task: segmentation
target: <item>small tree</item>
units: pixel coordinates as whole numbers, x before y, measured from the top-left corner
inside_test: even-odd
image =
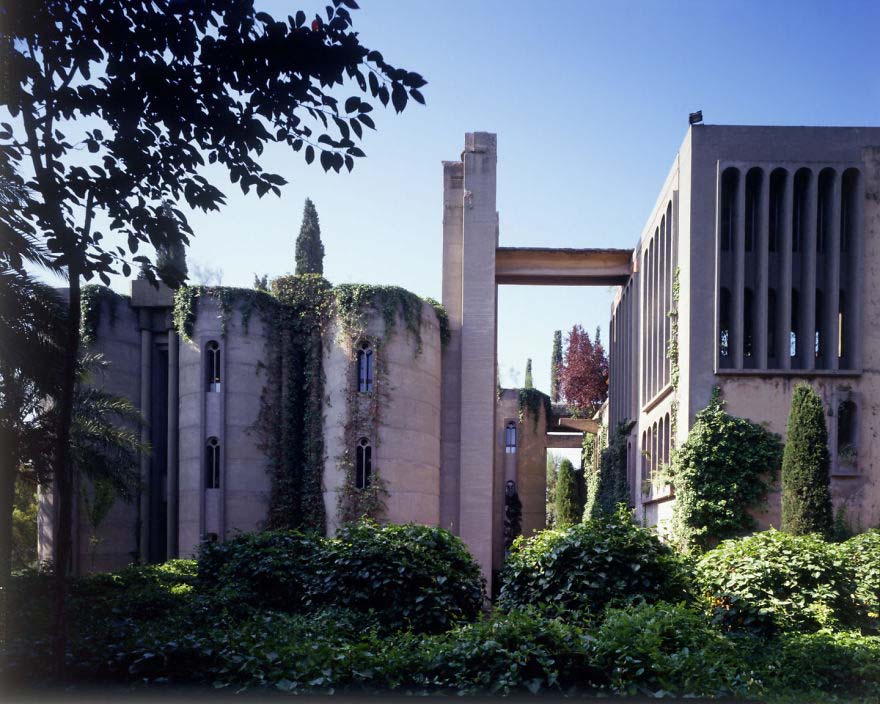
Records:
[[[592,342],[588,333],[579,325],[574,325],[568,337],[568,346],[559,373],[560,390],[564,399],[585,415],[593,415],[607,398],[608,384],[608,361],[600,341]]]
[[[559,402],[560,398],[559,377],[559,370],[563,361],[561,334],[561,330],[554,331],[552,352],[551,357],[551,389],[550,394],[552,402]]]
[[[792,397],[782,464],[782,530],[795,535],[814,533],[830,535],[833,525],[832,505],[829,486],[829,456],[827,431],[822,400],[808,384],[801,384],[796,387]]]
[[[546,528],[554,528],[556,525],[556,496],[559,466],[561,461],[561,457],[551,451],[547,451],[546,456],[546,486],[545,509]]]
[[[526,367],[524,384],[524,388],[529,389],[534,388],[533,382],[532,367],[532,359],[528,357]]]
[[[318,214],[312,201],[307,198],[305,202],[301,227],[299,235],[296,241],[296,274],[323,274],[323,268],[324,248],[321,240]]]
[[[564,459],[560,465],[557,479],[556,496],[556,527],[563,527],[573,525],[580,522],[583,508],[580,501],[579,494],[578,478],[570,460]]]

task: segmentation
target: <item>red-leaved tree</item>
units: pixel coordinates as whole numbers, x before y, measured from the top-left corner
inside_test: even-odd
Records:
[[[595,341],[591,341],[589,334],[579,325],[574,325],[568,336],[563,361],[559,368],[559,383],[562,394],[568,404],[577,408],[580,413],[590,416],[599,409],[607,397],[609,369],[606,355],[600,340],[600,333],[597,327]]]

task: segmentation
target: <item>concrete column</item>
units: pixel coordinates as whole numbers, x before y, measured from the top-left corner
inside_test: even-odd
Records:
[[[765,168],[762,173],[759,209],[759,220],[753,250],[758,252],[757,288],[755,297],[753,354],[757,354],[755,368],[760,369],[766,369],[768,365],[768,318],[769,224],[770,170]]]
[[[455,533],[459,533],[461,385],[462,278],[462,265],[463,243],[462,237],[463,213],[463,162],[443,162],[443,246],[442,301],[449,317],[450,339],[442,353],[441,394],[441,463],[440,486],[440,525]]]
[[[803,275],[803,282],[801,294],[801,330],[798,334],[803,336],[802,356],[803,368],[809,370],[815,369],[815,299],[816,293],[817,235],[818,171],[811,170],[809,185],[807,193],[807,213],[805,235],[801,256]]]
[[[179,554],[178,543],[178,505],[179,491],[178,442],[179,426],[178,418],[179,410],[179,388],[178,384],[179,372],[179,342],[176,330],[172,328],[168,330],[168,385],[167,402],[168,406],[167,453],[167,471],[166,475],[167,485],[166,526],[166,554],[168,559],[177,558]]]
[[[828,369],[837,370],[839,366],[838,347],[839,333],[839,318],[840,264],[840,239],[841,235],[840,228],[842,184],[842,171],[835,170],[832,194],[830,238],[825,244],[826,248],[826,269],[825,278],[826,284],[824,294],[825,305],[823,326],[825,331],[824,350],[824,357]]]
[[[864,282],[864,261],[867,239],[874,243],[880,233],[880,146],[871,146],[862,150],[862,160],[864,167],[858,181],[856,197],[854,241],[849,244],[853,249],[852,260],[853,270],[850,274],[853,283],[849,288],[849,296],[852,300],[853,320],[852,324],[853,368],[861,370],[864,362],[863,339],[867,346],[869,338],[874,336],[874,329],[867,333],[863,302],[865,289]]]
[[[790,343],[791,321],[792,281],[792,230],[793,208],[793,194],[795,170],[790,168],[786,175],[783,200],[782,235],[779,250],[780,289],[777,294],[777,298],[781,303],[782,315],[777,315],[778,327],[778,356],[781,369],[791,369]]]
[[[494,466],[494,425],[496,394],[496,351],[497,289],[495,281],[495,252],[497,244],[496,177],[496,135],[488,133],[467,133],[463,160],[462,270],[461,343],[460,502],[460,534],[481,566],[491,591],[493,543],[502,537],[495,535],[492,511],[486,508],[495,505]]]
[[[141,344],[140,365],[141,369],[140,380],[140,411],[144,421],[140,431],[141,442],[145,444],[150,441],[151,402],[150,404],[152,333],[147,326],[148,311],[141,310]],[[149,560],[149,496],[150,456],[148,452],[142,452],[140,456],[140,472],[141,488],[139,494],[139,556],[141,564],[146,564]]]
[[[729,351],[732,353],[733,369],[743,369],[744,325],[744,289],[745,245],[746,187],[746,171],[739,168],[737,180],[735,226],[734,241],[734,280],[731,293],[732,301],[732,347]]]

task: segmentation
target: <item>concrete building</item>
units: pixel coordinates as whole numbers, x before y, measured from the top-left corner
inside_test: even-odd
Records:
[[[443,526],[462,536],[490,579],[505,555],[505,496],[516,491],[522,504],[522,531],[527,535],[544,527],[546,449],[580,446],[584,432],[597,433],[599,422],[560,417],[549,405],[523,391],[496,389],[497,285],[594,285],[618,287],[611,313],[609,400],[600,417],[610,431],[625,422],[632,504],[647,523],[663,527],[675,499],[669,488],[652,481],[718,386],[730,412],[763,423],[783,435],[793,384],[808,380],[825,400],[831,434],[833,499],[856,528],[880,524],[879,420],[880,298],[875,290],[880,258],[880,128],[735,127],[699,125],[690,127],[635,249],[546,249],[501,247],[496,202],[497,143],[493,133],[468,133],[461,159],[443,163],[442,296],[448,322],[448,341],[431,306],[422,303],[416,335],[407,334],[402,311],[391,336],[388,318],[379,309],[368,310],[356,332],[338,314],[322,328],[320,344],[324,383],[320,398],[323,434],[320,489],[328,533],[338,529],[345,492],[364,490],[378,476],[387,492],[379,518]],[[228,316],[224,296],[200,299],[192,334],[182,340],[172,324],[172,293],[135,280],[130,298],[115,316],[103,316],[95,345],[113,365],[101,384],[136,401],[150,425],[143,431],[154,452],[142,459],[143,492],[138,506],[117,505],[100,530],[97,552],[89,550],[88,529],[80,513],[75,541],[78,569],[109,569],[136,559],[150,561],[194,553],[200,542],[264,527],[269,510],[271,457],[257,432],[275,316]],[[41,555],[48,556],[51,545],[51,496],[45,496],[41,521]],[[779,499],[773,496],[762,524],[779,524]],[[377,369],[390,384],[378,384]]]

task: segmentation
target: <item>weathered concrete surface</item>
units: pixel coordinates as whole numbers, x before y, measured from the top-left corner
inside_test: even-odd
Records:
[[[497,247],[495,260],[496,264],[495,281],[500,284],[535,285],[568,285],[579,286],[588,285],[609,286],[626,284],[632,273],[632,250],[606,249],[565,249],[506,247]]]

